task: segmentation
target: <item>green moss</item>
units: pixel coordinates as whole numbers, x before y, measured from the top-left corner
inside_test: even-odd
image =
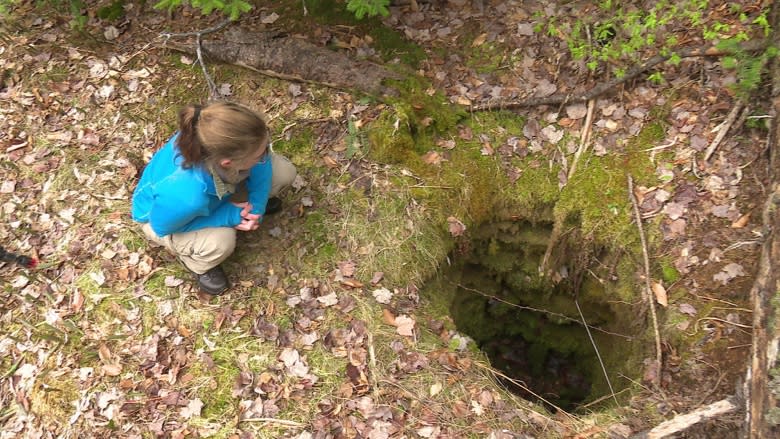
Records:
[[[660,266],[662,279],[667,283],[674,283],[680,278],[680,274],[669,257],[657,259]]]

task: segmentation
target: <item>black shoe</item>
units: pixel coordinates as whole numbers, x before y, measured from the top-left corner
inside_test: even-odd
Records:
[[[280,198],[276,197],[270,197],[267,202],[265,211],[265,215],[272,215],[281,211],[282,207],[282,202]]]
[[[226,291],[230,286],[229,282],[221,266],[217,266],[212,268],[205,273],[201,274],[196,274],[198,285],[202,291],[210,295],[220,295]]]

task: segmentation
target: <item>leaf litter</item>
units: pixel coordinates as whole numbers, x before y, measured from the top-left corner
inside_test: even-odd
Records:
[[[469,339],[451,331],[435,331],[443,343],[456,343],[455,352],[441,349],[423,353],[414,349],[415,336],[423,330],[410,312],[387,311],[391,335],[384,337],[385,346],[373,346],[369,323],[350,315],[369,294],[383,306],[396,306],[402,288],[388,285],[365,292],[358,259],[340,262],[327,278],[292,281],[283,275],[268,274],[268,290],[284,296],[293,322],[290,327],[280,324],[275,310],[226,306],[198,310],[198,318],[214,319],[211,328],[178,319],[184,298],[191,292],[183,273],[169,274],[156,250],[128,243],[122,231],[132,227],[124,216],[133,180],[153,150],[169,133],[155,121],[125,116],[120,109],[138,113],[141,103],[156,99],[165,82],[156,54],[102,53],[70,47],[63,27],[31,15],[27,24],[41,38],[32,45],[29,36],[13,34],[0,67],[13,73],[0,90],[9,107],[0,111],[2,158],[34,171],[30,174],[9,169],[0,188],[5,223],[0,238],[22,252],[34,252],[53,264],[45,269],[46,279],[16,271],[12,275],[12,315],[46,323],[56,329],[53,336],[24,328],[15,329],[16,342],[0,339],[3,367],[17,365],[0,390],[5,405],[13,381],[14,401],[22,407],[41,407],[35,388],[40,371],[56,360],[56,376],[72,377],[75,388],[58,388],[68,399],[60,418],[75,427],[100,429],[111,420],[139,437],[143,430],[165,437],[208,436],[216,430],[198,420],[210,409],[208,395],[225,386],[197,369],[216,371],[231,364],[221,359],[223,338],[248,335],[272,356],[236,373],[229,390],[242,419],[279,417],[323,380],[310,362],[319,346],[344,364],[338,375],[344,379],[333,397],[320,399],[317,416],[299,436],[332,429],[372,437],[391,437],[411,423],[421,437],[456,437],[450,419],[464,419],[469,426],[495,409],[505,419],[527,419],[530,424],[548,426],[546,417],[532,413],[521,416],[495,392],[467,384],[468,395],[453,396],[455,402],[426,404],[414,419],[390,407],[412,408],[415,401],[402,391],[404,377],[438,366],[454,375],[472,368],[464,354]],[[663,144],[677,142],[672,159],[657,153],[656,188],[646,191],[641,208],[646,218],[658,217],[661,232],[683,281],[654,288],[655,298],[694,318],[698,313],[690,295],[679,297],[677,288],[686,287],[692,295],[706,289],[705,279],[726,286],[748,277],[750,271],[728,245],[752,238],[740,171],[750,161],[734,145],[712,163],[696,163],[689,157],[705,148],[721,110],[686,97],[670,103],[652,87],[626,90],[619,103],[599,98],[600,116],[594,125],[594,149],[599,156],[618,153],[625,145],[620,139],[636,134],[654,106],[671,105]],[[550,82],[543,54],[561,45],[533,33],[528,20],[509,13],[512,4],[486,5],[493,14],[479,15],[465,2],[451,2],[455,7],[411,13],[395,8],[386,21],[420,43],[454,45],[460,28],[477,16],[491,29],[469,43],[479,48],[495,41],[497,30],[510,29],[510,40],[521,48],[518,66],[525,84],[510,76],[479,75],[450,57],[421,70],[456,103],[466,106],[483,100],[573,92],[575,74]],[[587,109],[582,105],[569,105],[563,118],[549,111],[531,115],[520,134],[500,145],[482,133],[460,132],[461,140],[479,139],[483,156],[533,155],[541,163],[551,159],[549,145],[560,145],[567,133],[576,138]],[[38,436],[60,427],[31,410],[26,417],[17,412],[3,424],[3,434]],[[95,19],[89,25],[120,46],[134,40],[131,32],[103,26]],[[388,348],[396,355],[385,376],[371,364],[370,350]],[[271,102],[292,109],[309,98],[298,84],[288,90],[295,103]],[[21,79],[48,72],[57,80],[46,87]],[[450,217],[447,231],[456,238],[467,231],[461,219]],[[391,381],[387,394],[377,398],[372,380],[380,376]],[[697,236],[713,224],[731,228],[724,237]],[[450,386],[433,384],[423,390],[431,399],[449,392]],[[422,160],[437,166],[447,161],[444,154],[432,150]],[[310,193],[300,198],[301,210],[319,207]],[[146,306],[154,307],[156,321],[150,328],[145,322]],[[221,83],[223,95],[236,95],[236,85]],[[343,320],[340,327],[325,326],[331,313]],[[57,350],[78,338],[79,351]],[[86,319],[86,314],[104,311],[111,318]],[[438,146],[444,151],[458,147],[449,139]],[[515,180],[521,170],[507,166],[506,173]],[[121,299],[123,292],[140,301],[139,306]],[[98,357],[92,362],[80,352],[91,349]],[[132,20],[142,20],[138,7],[130,8]],[[128,154],[130,145],[141,148],[141,157]],[[740,321],[738,314],[720,316],[731,323]],[[727,74],[710,76],[714,82],[728,81]],[[372,287],[382,284],[381,273],[370,280]],[[85,164],[89,155],[100,156],[96,163]],[[305,191],[311,183],[298,183],[296,190]],[[264,18],[271,24],[278,19],[271,13]],[[57,69],[67,69],[68,76],[56,75]],[[281,227],[271,236],[284,237]],[[503,437],[496,429],[489,437]]]

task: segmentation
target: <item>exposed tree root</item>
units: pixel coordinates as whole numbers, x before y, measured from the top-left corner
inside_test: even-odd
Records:
[[[628,175],[628,192],[631,200],[641,242],[643,255],[645,284],[645,297],[650,311],[655,338],[656,356],[656,364],[658,371],[653,380],[653,385],[659,389],[662,365],[662,357],[661,340],[655,306],[655,300],[651,289],[650,268],[649,256],[644,232],[642,219],[637,200],[633,190],[634,189],[632,176]]]

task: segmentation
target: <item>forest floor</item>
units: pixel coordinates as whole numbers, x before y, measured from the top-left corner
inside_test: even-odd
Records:
[[[183,32],[207,28],[220,20],[187,10],[168,15],[130,3],[116,21],[90,16],[81,31],[72,30],[70,16],[22,2],[10,11],[0,35],[0,242],[6,250],[40,259],[36,269],[0,264],[0,438],[25,437],[412,437],[629,437],[673,416],[738,393],[750,349],[750,290],[758,258],[767,173],[766,138],[761,102],[754,103],[706,162],[702,156],[735,104],[735,72],[723,68],[720,58],[689,58],[661,69],[666,80],[655,84],[642,75],[597,98],[591,126],[586,126],[587,104],[533,107],[516,111],[525,123],[520,133],[478,128],[493,112],[470,112],[473,121],[423,157],[430,166],[445,166],[449,149],[470,147],[496,164],[510,182],[522,181],[524,171],[509,158],[528,157],[535,168],[568,169],[584,129],[590,130],[591,155],[620,157],[626,142],[652,123],[663,128],[662,140],[645,147],[657,181],[634,190],[651,240],[651,261],[665,275],[653,280],[663,339],[664,368],[643,370],[616,408],[551,413],[504,390],[484,357],[473,350],[452,347],[459,334],[444,317],[426,315],[417,292],[444,257],[432,249],[428,268],[393,263],[394,251],[434,233],[425,205],[397,182],[410,174],[354,150],[353,138],[388,106],[341,90],[270,78],[232,66],[208,65],[222,96],[251,106],[268,114],[277,151],[290,157],[300,172],[280,214],[266,219],[260,231],[245,238],[227,265],[235,284],[229,295],[208,299],[194,292],[187,272],[161,250],[150,246],[129,217],[130,196],[145,161],[175,131],[176,113],[185,103],[204,102],[210,92],[198,63],[191,57],[160,47],[162,31]],[[384,23],[421,48],[416,74],[427,79],[452,105],[462,107],[584,91],[610,77],[571,59],[564,40],[533,28],[546,16],[570,22],[593,7],[575,2],[558,6],[538,2],[461,0],[392,8]],[[272,6],[255,9],[240,25],[306,30],[300,37],[362,58],[380,55],[360,27],[320,24],[289,4],[280,16]],[[733,437],[744,415],[734,412],[688,431],[689,437]],[[711,7],[705,20],[739,23],[725,8]],[[631,201],[626,196],[620,206],[604,205],[604,212],[631,213]],[[551,178],[563,188],[567,174],[556,171]],[[675,29],[696,47],[703,39]],[[642,265],[636,264],[636,284],[641,286]]]

